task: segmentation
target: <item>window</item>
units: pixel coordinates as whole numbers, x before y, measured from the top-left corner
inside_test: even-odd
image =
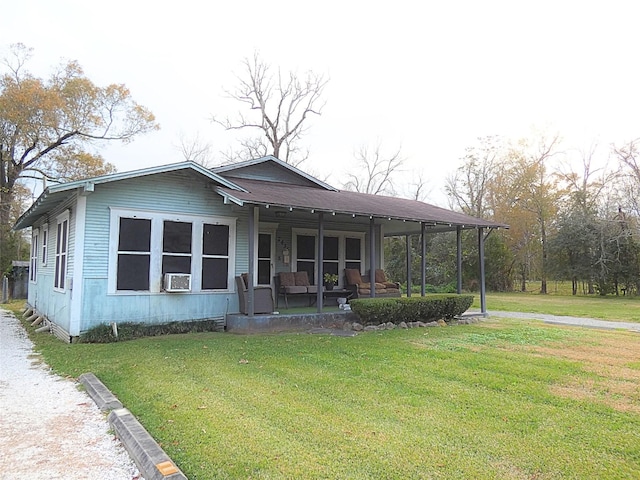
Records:
[[[271,281],[271,277],[272,233],[259,233],[258,237],[257,258],[257,281],[258,285],[268,285]]]
[[[162,275],[169,273],[183,273],[187,274],[191,273],[192,235],[192,223],[184,222],[164,221],[163,232]]]
[[[145,219],[120,217],[119,222],[119,228],[117,262],[117,290],[139,290],[144,291],[149,290],[149,280],[151,249],[151,219]]]
[[[192,291],[229,291],[232,287],[229,266],[234,264],[235,240],[235,219],[131,211],[122,209],[112,209],[111,230],[111,251],[109,265],[109,294],[142,292],[157,293],[162,292],[162,279],[166,273],[177,273],[192,274]]]
[[[41,262],[43,266],[46,266],[47,262],[47,258],[48,250],[47,252],[48,242],[48,225],[44,225],[42,228],[42,234],[41,239],[42,237],[41,246]]]
[[[297,235],[296,242],[296,256],[297,260],[296,267],[296,271],[306,271],[311,284],[315,284],[316,277],[315,272],[316,239],[316,237],[311,235]]]
[[[39,251],[38,246],[38,242],[39,234],[37,229],[32,231],[32,237],[31,250],[30,261],[29,280],[32,282],[36,282],[37,274],[37,267]]]
[[[202,290],[228,289],[227,281],[229,274],[229,225],[222,225],[204,224],[203,228],[202,251],[202,279],[201,286]]]
[[[68,248],[69,222],[69,215],[68,211],[61,215],[58,219],[56,234],[56,241],[54,279],[54,289],[65,291],[66,281]]]
[[[349,232],[327,231],[323,238],[323,256],[322,263],[323,273],[330,273],[337,274],[341,284],[343,268],[355,268],[362,272],[364,253],[364,243],[365,233]],[[317,232],[310,230],[293,228],[293,243],[294,247],[293,258],[293,265],[297,271],[307,271],[310,279],[315,284],[316,272],[316,257],[317,251],[316,246]]]
[[[345,237],[345,268],[356,269],[362,272],[363,271],[362,266],[362,244],[363,242],[361,238]]]
[[[323,273],[327,273],[334,274],[339,276],[339,238],[335,237],[323,236]]]

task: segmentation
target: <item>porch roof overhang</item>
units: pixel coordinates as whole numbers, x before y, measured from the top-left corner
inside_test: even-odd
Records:
[[[221,186],[217,188],[217,192],[224,197],[226,201],[242,206],[253,205],[295,214],[315,214],[322,212],[334,215],[346,215],[359,222],[373,218],[388,220],[389,224],[385,231],[385,235],[402,235],[419,233],[422,223],[432,232],[454,231],[459,227],[463,229],[488,228],[508,228],[508,225],[477,218],[418,201],[389,196],[366,194],[355,192],[313,188],[269,181],[228,178],[243,189],[236,190]]]

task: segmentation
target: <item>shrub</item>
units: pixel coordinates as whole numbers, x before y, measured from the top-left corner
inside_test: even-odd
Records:
[[[92,328],[86,332],[82,333],[79,338],[79,343],[109,343],[119,341],[128,340],[148,336],[156,336],[160,335],[218,331],[222,330],[220,323],[215,320],[200,320],[202,321],[179,322],[172,322],[161,324],[149,324],[125,322],[117,324],[118,337],[115,336],[111,325],[107,324],[102,324]]]
[[[441,319],[450,320],[466,311],[471,305],[473,301],[473,295],[434,294],[423,297],[377,298],[363,298],[352,300],[350,304],[352,309],[360,318],[364,324],[378,324],[388,322],[397,324],[401,322],[413,322],[420,321],[427,322]]]

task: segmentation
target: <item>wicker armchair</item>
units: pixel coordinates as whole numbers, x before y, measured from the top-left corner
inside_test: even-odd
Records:
[[[254,286],[254,313],[258,314],[271,313],[274,311],[274,305],[272,289],[270,286]],[[248,314],[248,294],[247,277],[245,273],[244,275],[235,277],[239,301],[240,312],[244,314]]]

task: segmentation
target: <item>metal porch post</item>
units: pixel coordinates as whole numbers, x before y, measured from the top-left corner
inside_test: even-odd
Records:
[[[485,316],[487,315],[486,304],[485,274],[484,253],[484,228],[480,227],[478,230],[478,242],[479,262],[480,284],[481,313]]]
[[[375,297],[375,271],[376,267],[375,248],[375,219],[372,217],[370,217],[370,230],[369,234],[370,238],[370,285],[371,283],[370,297]]]
[[[456,259],[457,269],[457,293],[460,294],[462,293],[462,242],[461,233],[462,229],[461,226],[457,226],[456,229],[457,251]]]
[[[324,227],[323,212],[319,212],[318,221],[318,245],[317,250],[318,260],[317,277],[316,281],[317,289],[317,312],[321,314],[323,307],[323,268],[324,246]]]
[[[253,271],[255,260],[255,218],[259,208],[254,206],[250,210],[248,221],[248,235],[249,239],[248,244],[248,260],[247,283],[247,312],[250,317],[254,316],[255,310],[254,298],[255,296],[254,292]]]
[[[424,222],[421,222],[421,295],[423,298],[426,294],[426,226]]]
[[[408,233],[406,236],[406,258],[407,288],[407,297],[411,297],[412,275],[411,266],[412,268],[412,262],[411,241],[411,237]]]

